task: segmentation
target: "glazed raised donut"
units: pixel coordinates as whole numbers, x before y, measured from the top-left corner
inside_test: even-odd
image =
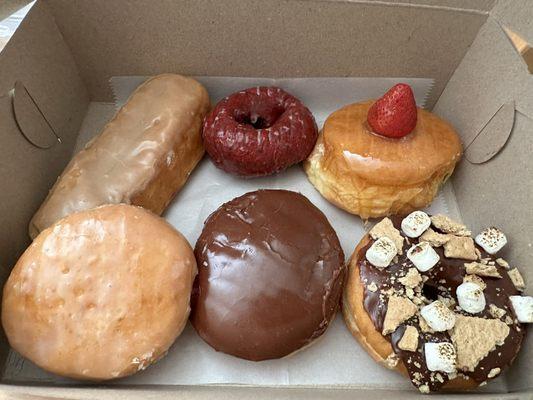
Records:
[[[316,123],[311,113],[298,99],[278,87],[254,87],[233,94],[220,101],[204,121],[203,130],[204,146],[216,166],[232,174],[249,177],[269,175],[280,171],[307,158],[314,146],[318,135]]]
[[[437,391],[443,389],[464,389],[473,388],[497,376],[512,363],[520,348],[526,331],[521,322],[530,322],[531,315],[521,316],[523,307],[519,302],[531,302],[531,297],[519,295],[525,286],[520,273],[501,258],[492,255],[506,242],[505,235],[494,228],[487,229],[474,240],[465,226],[442,216],[431,217],[418,211],[403,219],[397,217],[392,221],[386,218],[376,225],[361,241],[354,252],[349,265],[348,279],[343,296],[343,313],[347,326],[363,347],[377,362],[408,377],[421,392]]]
[[[409,98],[405,102],[411,102],[412,108],[410,112],[412,131],[403,137],[387,137],[374,132],[369,123],[369,113],[387,97],[376,101],[372,100],[348,105],[332,113],[325,122],[315,148],[304,164],[309,180],[326,199],[341,208],[364,219],[382,217],[390,215],[405,215],[417,209],[426,207],[432,202],[439,189],[452,173],[462,154],[462,146],[459,137],[452,126],[431,112],[417,108],[412,93],[409,88]],[[393,105],[379,113],[386,120],[397,111],[397,98],[393,97]],[[406,118],[404,111],[397,115],[401,128]]]
[[[188,319],[190,295],[197,269],[193,251],[185,238],[163,219],[140,207],[120,204],[103,206],[69,215],[41,232],[20,258],[11,273],[3,289],[1,320],[6,336],[12,348],[42,368],[59,375],[82,380],[104,380],[124,377],[144,369],[165,355],[172,344],[182,331]]]
[[[186,182],[191,172],[202,158],[204,153],[201,137],[201,128],[203,119],[210,107],[209,97],[205,88],[194,79],[174,74],[162,74],[149,79],[135,90],[126,103],[96,137],[87,144],[85,148],[74,156],[54,185],[47,197],[33,217],[29,225],[29,235],[33,239],[43,230],[65,216],[102,205],[123,203],[141,206],[159,215],[164,211],[175,195]]]

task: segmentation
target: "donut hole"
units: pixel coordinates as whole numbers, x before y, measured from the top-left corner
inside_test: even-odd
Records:
[[[434,285],[428,282],[427,282],[423,285],[422,290],[422,294],[429,300],[433,301],[437,300],[440,293],[440,290]]]
[[[261,107],[264,109],[253,110],[245,110],[235,109],[233,117],[239,124],[252,126],[255,129],[265,129],[269,128],[276,123],[276,122],[284,112],[284,108],[277,106],[269,106],[265,107]]]

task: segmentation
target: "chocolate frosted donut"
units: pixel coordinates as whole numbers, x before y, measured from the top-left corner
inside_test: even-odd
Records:
[[[215,349],[241,358],[257,361],[283,357],[305,346],[324,333],[337,310],[345,276],[344,255],[335,232],[322,212],[301,194],[282,190],[261,190],[245,194],[219,207],[206,221],[201,235],[196,244],[195,253],[199,267],[199,273],[193,293],[191,321],[200,336]]]
[[[525,316],[522,320],[515,300],[531,301],[528,297],[520,295],[525,286],[518,269],[512,267],[497,253],[506,242],[505,235],[495,228],[489,228],[474,238],[465,226],[441,215],[430,217],[419,210],[402,219],[397,217],[380,221],[359,243],[349,264],[349,273],[343,299],[343,309],[345,320],[351,332],[376,361],[409,377],[412,383],[422,392],[437,391],[442,389],[461,390],[473,388],[497,376],[512,363],[519,351],[525,334],[525,328],[521,322],[529,322]]]

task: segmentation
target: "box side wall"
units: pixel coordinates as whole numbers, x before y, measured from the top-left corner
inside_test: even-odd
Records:
[[[28,243],[27,225],[32,215],[69,159],[89,101],[88,93],[81,79],[74,61],[54,21],[45,4],[37,3],[31,10],[11,39],[0,54],[0,139],[0,180],[2,187],[0,206],[1,223],[0,228],[0,266],[3,276],[9,272],[17,258]],[[23,83],[61,140],[48,149],[37,148],[24,137],[18,127],[14,117],[10,92],[17,80]],[[24,121],[31,129],[33,119]]]
[[[502,254],[513,265],[519,267],[526,281],[526,294],[533,295],[533,269],[531,265],[533,254],[533,179],[533,161],[531,157],[533,153],[533,76],[528,73],[526,66],[504,32],[503,27],[515,30],[530,42],[533,38],[533,25],[524,22],[533,20],[533,7],[530,1],[499,1],[494,10],[446,87],[435,107],[435,112],[452,122],[462,135],[466,147],[476,138],[476,146],[481,142],[486,148],[497,147],[498,138],[484,136],[483,128],[503,104],[515,102],[514,124],[509,140],[500,152],[486,163],[474,164],[464,158],[453,177],[454,188],[463,218],[476,232],[488,226],[499,226],[508,236],[509,244]],[[508,375],[510,387],[514,390],[533,388],[533,376],[531,372],[531,360],[533,356],[533,341],[528,337],[523,349]],[[497,135],[506,134],[502,129]]]
[[[343,400],[380,400],[384,399],[409,400],[415,398],[426,399],[426,396],[408,391],[398,391],[376,390],[367,387],[353,388],[316,388],[311,387],[291,388],[256,387],[244,386],[238,387],[232,386],[206,386],[149,387],[133,390],[125,388],[55,388],[14,386],[0,385],[0,395],[1,399],[18,400],[32,400],[55,399],[59,398],[73,400],[92,400],[96,398],[103,400],[129,399],[134,400],[168,400],[172,399],[187,400],[195,400],[216,398],[218,400],[243,400],[247,399],[262,400],[324,400],[328,399]],[[453,399],[468,400],[531,400],[531,394],[524,392],[518,392],[511,394],[501,394],[495,395],[470,393],[432,395],[441,400],[449,400]]]
[[[435,78],[435,90],[428,103],[431,108],[484,21],[492,1],[471,1],[467,2],[424,0],[416,2],[379,2],[248,0],[245,8],[240,0],[212,1],[208,0],[152,1],[149,7],[143,0],[96,0],[92,1],[46,0],[53,11],[57,22],[76,59],[93,101],[109,101],[111,97],[108,81],[110,77],[120,75],[152,75],[163,72],[176,72],[186,74],[220,76],[308,77],[317,76],[397,76]]]
[[[168,71],[198,74],[256,76],[363,76],[368,75],[425,76],[437,79],[434,101],[487,17],[479,12],[456,13],[440,9],[403,7],[399,10],[387,6],[339,3],[326,7],[325,2],[251,2],[251,10],[268,18],[283,17],[268,28],[246,21],[242,29],[228,28],[242,22],[243,12],[234,0],[221,3],[234,5],[229,11],[218,5],[213,10],[202,0],[193,4],[184,2],[189,8],[176,9],[163,2],[156,4],[157,13],[142,9],[136,1],[120,13],[121,0],[110,2],[96,1],[90,11],[84,2],[57,0],[40,1],[0,57],[0,86],[4,94],[14,78],[26,81],[40,104],[47,104],[46,112],[63,139],[61,145],[45,151],[34,148],[18,133],[8,117],[5,99],[0,97],[2,142],[9,145],[0,155],[8,170],[2,165],[1,178],[14,193],[3,193],[0,212],[9,218],[0,240],[13,248],[0,247],[1,266],[11,264],[26,241],[26,223],[68,160],[90,96],[96,100],[111,100],[106,80],[113,75],[153,74]],[[518,113],[512,138],[504,152],[488,164],[481,166],[461,165],[455,181],[466,221],[476,228],[476,210],[482,210],[488,225],[522,217],[526,229],[533,221],[504,208],[502,217],[493,215],[504,204],[504,195],[484,206],[481,199],[470,200],[473,189],[468,186],[483,179],[491,179],[494,173],[517,160],[532,168],[525,157],[531,150],[531,120]],[[463,123],[454,116],[462,114],[452,106],[454,95],[474,96],[461,86],[464,79],[475,79],[468,70],[471,61],[468,54],[435,109],[460,127]],[[529,340],[527,353],[518,360],[519,371],[513,377],[515,390],[531,389],[531,377],[527,375],[528,359],[533,354]],[[354,397],[358,390],[328,392],[303,389],[290,398]],[[60,391],[39,388],[16,390],[2,386],[0,394],[17,392],[14,398],[25,398],[23,393],[57,396]],[[203,398],[222,391],[218,388],[202,388],[179,391],[182,398]],[[509,233],[513,246],[513,256],[518,247],[531,242],[531,228],[522,241],[519,230],[511,229]],[[70,389],[60,389],[67,398],[93,398],[95,393],[90,389],[77,393]],[[249,397],[236,389],[223,389],[227,398]],[[524,195],[521,191],[511,204],[519,204],[532,194],[531,185]],[[393,29],[379,19],[398,19],[398,26]],[[99,398],[115,398],[116,392],[98,393]],[[474,45],[492,40],[483,37],[483,30]],[[60,30],[46,10],[51,6]],[[338,43],[328,43],[324,38],[338,36]],[[378,22],[369,29],[379,37],[367,33],[370,20]],[[161,54],[157,46],[166,44],[169,50]],[[286,36],[293,38],[289,43],[278,42]],[[253,35],[246,35],[247,29],[258,29]],[[291,28],[292,21],[306,30]],[[147,35],[151,28],[158,27],[153,36]],[[170,391],[165,396],[176,398],[176,392]],[[153,393],[146,392],[136,397],[144,398]],[[426,28],[419,19],[423,19],[432,29]],[[323,23],[338,18],[340,23]],[[524,252],[517,260],[526,261]],[[223,22],[234,23],[222,28]],[[509,178],[498,176],[498,182]],[[96,18],[98,11],[105,17]],[[419,1],[430,5],[431,0]],[[380,41],[387,44],[379,49]],[[76,64],[80,65],[81,79]],[[487,51],[485,43],[481,51]]]

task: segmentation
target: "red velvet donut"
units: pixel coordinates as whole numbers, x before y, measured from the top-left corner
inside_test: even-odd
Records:
[[[249,177],[269,175],[280,171],[307,158],[315,144],[318,134],[316,123],[311,113],[298,99],[278,87],[254,87],[233,94],[221,100],[205,118],[203,129],[203,139],[205,148],[216,166],[232,174]]]

